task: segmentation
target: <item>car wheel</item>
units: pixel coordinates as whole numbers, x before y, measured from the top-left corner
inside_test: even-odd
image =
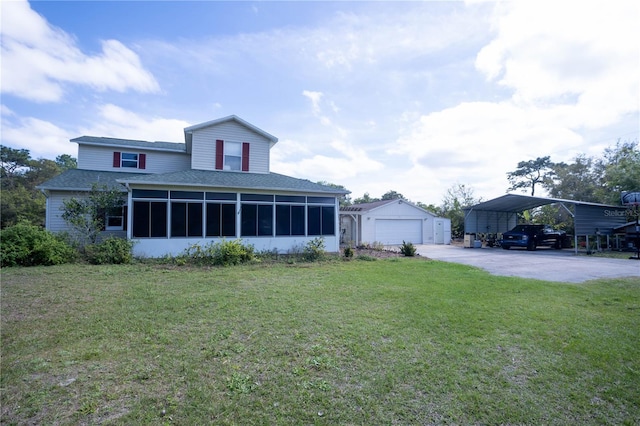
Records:
[[[561,249],[562,247],[561,241],[562,240],[558,239],[555,241],[554,248],[557,249]]]
[[[536,245],[535,241],[532,240],[528,242],[527,246],[527,250],[530,251],[534,251],[536,249]]]
[[[501,247],[505,250],[511,249],[510,248],[510,246],[506,245],[502,245]]]

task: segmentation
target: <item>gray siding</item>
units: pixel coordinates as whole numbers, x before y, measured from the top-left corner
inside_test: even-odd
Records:
[[[610,207],[584,205],[576,204],[575,231],[576,235],[595,235],[599,233],[603,235],[612,235],[614,228],[624,225],[627,221],[626,214],[626,209],[622,206],[618,208]]]
[[[475,233],[502,233],[510,230],[517,225],[517,214],[513,212],[480,211],[472,210],[473,211],[464,210],[465,215],[464,226],[464,232],[468,234]]]
[[[253,173],[269,173],[269,157],[270,141],[262,136],[234,121],[229,121],[210,127],[194,131],[192,141],[192,153],[191,168],[198,170],[215,170],[216,140],[220,140],[238,142],[248,142],[250,145],[250,152],[249,171]]]
[[[70,231],[70,229],[61,216],[62,214],[63,200],[74,197],[80,198],[79,194],[73,194],[66,192],[52,191],[47,199],[46,222],[46,226],[49,231],[56,232]]]
[[[78,168],[86,170],[113,171],[120,171],[130,173],[140,172],[141,173],[162,173],[186,170],[190,169],[190,159],[188,154],[153,151],[127,147],[128,148],[98,146],[79,144],[78,151]],[[146,154],[146,167],[144,170],[127,168],[113,168],[113,151],[127,152],[142,153]]]

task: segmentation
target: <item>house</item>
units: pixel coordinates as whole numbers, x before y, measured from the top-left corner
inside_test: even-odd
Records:
[[[450,219],[442,218],[405,200],[396,199],[394,200],[385,200],[342,207],[340,211],[341,239],[342,243],[352,242],[357,245],[368,243],[381,243],[385,245],[397,245],[407,241],[416,244],[451,244],[451,224]]]
[[[270,172],[270,150],[277,142],[277,138],[232,114],[227,117],[184,128],[184,142],[154,142],[86,136],[70,140],[78,145],[78,169],[69,170],[39,186],[46,196],[46,228],[54,232],[69,231],[68,226],[61,217],[63,200],[88,194],[94,184],[120,188],[126,201],[122,209],[106,213],[104,232],[118,234],[133,241],[135,256],[154,257],[179,254],[195,243],[203,245],[213,241],[238,238],[260,250],[274,250],[286,252],[319,237],[324,239],[326,251],[339,251],[339,199],[346,191],[275,173]]]

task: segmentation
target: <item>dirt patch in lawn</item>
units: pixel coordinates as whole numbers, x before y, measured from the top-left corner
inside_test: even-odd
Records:
[[[391,258],[404,257],[404,255],[400,253],[399,249],[376,249],[361,247],[354,249],[354,258],[361,256],[365,256],[382,259]],[[426,257],[417,255],[414,257],[418,257],[426,259]]]

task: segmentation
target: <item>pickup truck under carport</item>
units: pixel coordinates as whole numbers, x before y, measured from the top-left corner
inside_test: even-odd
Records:
[[[540,246],[549,246],[558,249],[562,248],[562,241],[565,237],[566,233],[564,231],[556,230],[547,225],[533,225],[522,224],[503,234],[500,244],[503,249],[509,249],[512,247],[522,247],[528,250],[534,250]]]

